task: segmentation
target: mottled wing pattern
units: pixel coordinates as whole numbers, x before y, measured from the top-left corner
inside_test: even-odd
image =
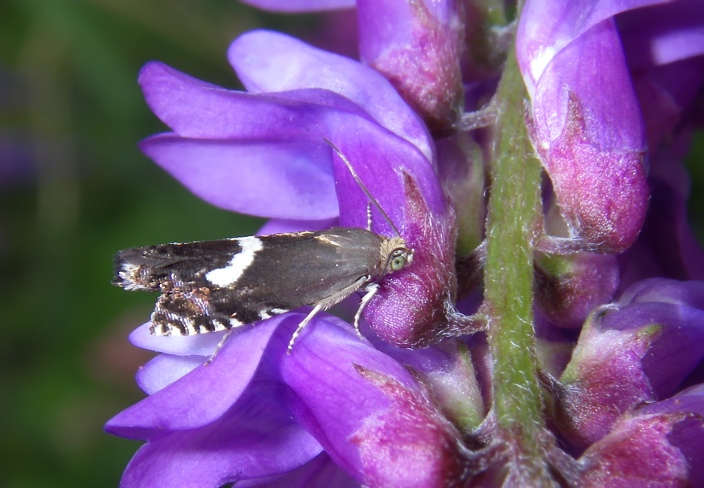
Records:
[[[186,243],[176,243],[134,248],[120,251],[116,257],[115,284],[129,290],[161,291],[161,293],[151,317],[151,332],[156,335],[187,335],[226,330],[258,319],[257,315],[236,317],[231,288],[217,286],[217,275],[209,277],[210,271],[229,268],[230,274],[243,271],[261,248],[261,241],[253,237]]]
[[[209,270],[226,266],[233,257],[242,253],[243,249],[242,239],[225,239],[221,240],[186,243],[174,243],[132,248],[119,251],[115,259],[115,276],[113,284],[129,290],[164,291],[172,289],[190,290],[207,285],[205,276]]]
[[[223,330],[264,319],[307,305],[321,304],[324,310],[357,290],[378,274],[379,247],[383,237],[361,229],[336,228],[325,231],[288,234],[141,247],[122,251],[117,255],[115,284],[129,290],[161,291],[152,318],[151,332],[157,335],[189,335]]]

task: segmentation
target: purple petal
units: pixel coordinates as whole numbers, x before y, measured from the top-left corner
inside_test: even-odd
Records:
[[[171,430],[180,430],[197,428],[209,424],[222,416],[246,389],[253,376],[259,367],[262,354],[280,322],[300,320],[298,314],[286,314],[267,321],[238,335],[236,340],[228,340],[213,361],[209,364],[198,367],[182,378],[120,413],[107,423],[106,430],[112,434],[134,439],[148,439]]]
[[[192,336],[159,336],[153,335],[149,332],[150,322],[147,322],[136,329],[130,334],[129,339],[132,344],[138,347],[145,349],[177,356],[193,356],[197,355],[206,357],[212,354],[217,345],[223,337],[224,333],[203,334]]]
[[[299,468],[270,480],[247,480],[237,483],[238,488],[260,487],[269,488],[359,488],[359,483],[357,482],[338,467],[330,458],[327,454],[323,452],[311,461]]]
[[[644,315],[650,314],[649,322],[663,327],[661,334],[657,339],[642,361],[642,366],[658,398],[662,398],[673,394],[685,378],[701,361],[704,356],[704,311],[684,306],[657,304],[650,304],[634,305],[633,308]]]
[[[682,391],[670,398],[662,401],[648,404],[638,409],[638,414],[643,415],[680,412],[689,412],[698,414],[704,417],[704,384],[699,384]]]
[[[600,488],[640,486],[690,486],[690,458],[672,442],[672,437],[680,428],[698,430],[699,441],[694,450],[698,447],[695,464],[702,463],[702,422],[689,416],[683,415],[661,415],[638,417],[621,421],[608,436],[591,446],[579,460],[581,473],[579,487],[596,487]]]
[[[646,70],[655,66],[667,64],[704,54],[704,11],[700,0],[680,0],[668,3],[625,12],[616,17],[626,55],[633,70]]]
[[[446,131],[456,121],[458,113],[462,111],[463,91],[460,63],[461,54],[464,47],[464,24],[462,3],[454,0],[404,2],[381,0],[358,0],[360,52],[362,60],[383,74],[396,88],[403,97],[421,116],[433,132]]]
[[[356,124],[358,137],[352,138],[336,129],[331,140],[351,163],[364,184],[403,235],[412,245],[417,236],[411,235],[403,228],[406,224],[413,224],[417,218],[411,211],[406,188],[406,174],[419,186],[421,202],[428,214],[443,222],[447,215],[446,203],[433,168],[417,149],[403,140],[394,137],[375,124]],[[340,200],[340,225],[367,228],[367,209],[369,200],[340,159],[335,157],[335,171],[338,195],[345,195]],[[373,210],[372,219],[373,229],[385,235],[396,234],[377,211]]]
[[[688,114],[704,80],[704,57],[697,57],[678,62],[633,73],[633,84],[638,97],[645,124],[649,149],[654,150],[661,149],[661,142],[667,142],[670,147],[678,146],[677,141],[672,142],[672,137],[682,134],[680,124],[682,117]],[[663,157],[654,151],[654,159]],[[652,169],[658,162],[652,161]]]
[[[276,92],[302,89],[319,88],[329,90],[345,97],[364,109],[378,123],[418,147],[429,160],[433,157],[427,130],[416,114],[401,98],[388,81],[375,70],[354,60],[315,48],[289,36],[271,31],[252,31],[242,35],[232,43],[227,56],[249,93]]]
[[[645,402],[651,402],[670,396],[701,361],[704,355],[704,312],[686,305],[661,302],[638,301],[619,309],[614,307],[595,312],[583,329],[571,360],[562,377],[565,389],[560,397],[559,420],[562,432],[575,444],[585,446],[603,437],[619,415]]]
[[[397,346],[414,348],[423,347],[436,343],[446,337],[467,334],[466,330],[455,330],[450,316],[455,309],[453,300],[456,295],[457,285],[454,263],[454,248],[456,241],[456,228],[451,214],[443,216],[429,211],[412,179],[408,178],[404,190],[409,208],[402,234],[406,241],[415,251],[412,265],[402,271],[386,277],[381,288],[365,309],[365,317],[380,338]]]
[[[447,417],[459,428],[468,432],[477,427],[486,414],[481,392],[467,346],[458,339],[450,339],[436,345],[422,349],[409,350],[394,347],[383,341],[375,341],[376,347],[401,363],[423,382],[432,394],[434,401]]]
[[[647,346],[647,352],[642,358],[642,367],[657,398],[664,398],[674,393],[681,382],[704,357],[704,311],[681,304],[657,302],[640,302],[625,307],[618,311],[606,314],[601,320],[598,327],[604,333],[608,335],[609,331],[639,332],[632,338],[644,345],[648,342],[642,336],[649,335],[653,341]],[[626,383],[627,376],[622,378],[621,385]],[[628,371],[634,371],[632,365]]]
[[[350,161],[364,183],[398,229],[408,245],[415,250],[412,267],[385,278],[379,291],[365,309],[365,317],[378,335],[385,340],[403,347],[418,347],[430,345],[447,336],[450,325],[445,314],[454,307],[451,300],[456,290],[456,278],[454,274],[454,248],[456,240],[454,222],[433,168],[419,152],[405,141],[389,137],[388,133],[375,130],[378,126],[359,126],[366,132],[358,139],[345,138],[343,134],[332,140]],[[336,157],[335,168],[338,193],[340,197],[340,225],[366,228],[368,199],[346,167]],[[373,230],[383,235],[392,236],[397,234],[372,207],[371,221]]]
[[[540,77],[532,95],[532,118],[530,130],[534,144],[550,177],[562,214],[569,226],[573,237],[580,237],[603,252],[621,252],[632,244],[641,228],[646,214],[649,190],[642,164],[645,148],[641,117],[613,22],[607,20],[595,26],[563,49],[553,58]],[[602,91],[604,86],[611,87],[607,92]]]
[[[293,422],[284,401],[286,393],[282,386],[269,383],[249,390],[235,403],[225,416],[199,428],[184,430],[171,430],[149,442],[136,453],[125,471],[121,486],[130,487],[220,486],[228,482],[273,475],[292,470],[308,462],[321,452],[320,445],[303,429]],[[202,403],[208,405],[214,398],[204,389],[199,396],[191,398],[190,407],[196,411]],[[226,390],[215,390],[218,395],[226,394]],[[186,410],[185,414],[196,414]]]
[[[666,2],[670,0],[600,0],[588,2],[565,2],[561,0],[527,0],[522,11],[517,33],[517,56],[526,85],[531,96],[544,70],[555,56],[567,45],[604,20],[608,19],[621,12]]]
[[[306,12],[326,10],[346,8],[351,8],[355,6],[355,0],[242,0],[243,2],[262,9],[267,10],[283,12]]]
[[[573,328],[580,328],[590,312],[598,306],[610,302],[618,286],[619,281],[617,260],[615,256],[581,252],[566,256],[539,256],[536,261],[536,303],[552,324],[558,327]]]
[[[147,102],[154,113],[180,136],[199,139],[233,139],[245,142],[312,141],[317,145],[328,134],[320,130],[334,121],[328,120],[340,114],[325,109],[338,109],[345,113],[364,114],[362,109],[347,99],[327,90],[313,89],[281,93],[253,94],[225,89],[196,79],[158,62],[149,62],[142,69],[138,78]]]
[[[150,137],[141,143],[141,150],[199,197],[219,207],[252,215],[282,219],[301,219],[314,220],[334,218],[339,213],[333,178],[329,163],[329,149],[320,144],[316,145],[302,142],[263,142],[259,143],[230,140],[207,140],[185,139],[169,133]],[[271,188],[276,188],[275,199],[272,195]]]
[[[607,21],[594,27],[555,56],[540,79],[532,97],[535,117],[540,123],[537,129],[541,141],[550,141],[564,131],[564,125],[569,115],[568,94],[572,92],[589,115],[583,122],[595,144],[603,151],[624,149],[637,150],[643,149],[639,107],[633,93],[629,73],[626,68],[617,33],[612,22]],[[624,91],[615,93],[602,91],[604,86]],[[551,108],[557,113],[542,113]],[[635,121],[635,127],[629,127],[627,123]]]
[[[347,156],[359,175],[365,175],[365,184],[399,227],[405,221],[404,212],[403,171],[415,177],[431,213],[445,214],[445,202],[431,163],[417,147],[394,135],[372,121],[350,110],[351,101],[325,90],[303,90],[272,95],[248,94],[224,90],[194,79],[158,63],[150,63],[142,69],[141,81],[147,98],[153,110],[182,137],[241,140],[251,142],[308,141],[312,148],[325,146],[324,137],[330,140]],[[368,199],[361,191],[345,166],[338,164],[347,182],[342,188],[337,184],[337,191],[346,207],[340,209],[343,225],[366,227],[366,206]],[[359,198],[346,198],[355,191]],[[304,221],[311,217],[300,216]]]
[[[700,310],[704,310],[704,281],[679,281],[662,278],[653,278],[635,283],[625,290],[618,301],[619,305],[623,307],[636,303],[646,303],[650,302],[665,303],[669,303],[675,305],[685,305]]]
[[[317,327],[314,333],[309,334],[295,347],[290,359],[282,363],[283,380],[296,392],[297,400],[294,410],[297,417],[321,443],[335,462],[360,481],[373,486],[437,486],[456,475],[462,462],[458,447],[459,436],[450,423],[443,419],[419,389],[413,377],[397,362],[366,344],[355,339],[348,330],[330,327]],[[328,354],[327,350],[334,343],[335,355]]]
[[[311,221],[297,220],[289,220],[271,219],[257,232],[257,235],[269,235],[281,233],[289,233],[307,231],[314,231],[327,229],[334,226],[338,223],[337,219]]]
[[[181,378],[206,362],[209,356],[176,356],[165,354],[160,354],[154,358],[138,370],[136,377],[137,383],[142,390],[150,396]]]

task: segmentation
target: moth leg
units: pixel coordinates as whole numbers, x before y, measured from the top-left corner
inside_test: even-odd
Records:
[[[317,303],[315,305],[313,309],[299,325],[292,337],[288,346],[287,353],[290,354],[294,343],[302,330],[313,318],[316,314],[322,310],[326,310],[335,305],[350,295],[364,286],[368,282],[370,278],[367,274],[359,278],[354,282],[346,287],[322,299]]]
[[[355,330],[360,338],[364,337],[361,332],[359,326],[359,321],[361,317],[363,311],[366,307],[369,301],[375,296],[379,289],[379,285],[376,283],[370,283],[366,288],[366,292],[361,301],[356,313],[354,317],[354,326]]]
[[[298,326],[296,330],[293,334],[289,342],[287,349],[287,354],[291,353],[293,346],[296,340],[304,327],[309,323],[312,318],[324,308],[322,303],[318,303]]]
[[[208,366],[215,358],[226,342],[234,330],[234,328],[229,328],[226,332],[216,346],[214,350],[210,356],[203,365]]]

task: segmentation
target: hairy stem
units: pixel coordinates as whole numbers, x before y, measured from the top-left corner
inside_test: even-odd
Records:
[[[540,215],[540,163],[533,155],[533,150],[527,135],[524,118],[525,89],[518,69],[514,50],[510,51],[495,99],[497,116],[487,230],[487,248],[485,274],[485,309],[489,318],[488,339],[493,359],[493,413],[496,424],[496,441],[508,446],[510,458],[505,485],[550,486],[553,482],[544,459],[549,440],[544,424],[541,394],[538,377],[533,321],[533,252]]]

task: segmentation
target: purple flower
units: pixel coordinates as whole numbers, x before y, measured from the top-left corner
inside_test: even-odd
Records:
[[[704,282],[676,282],[660,278],[636,283],[625,291],[617,303],[595,310],[583,328],[571,361],[561,376],[561,391],[559,395],[558,423],[561,431],[575,445],[583,447],[598,441],[612,430],[617,419],[643,403],[661,400],[675,393],[687,377],[704,358]]]
[[[454,313],[454,215],[447,207],[434,170],[434,148],[423,125],[380,74],[355,62],[319,51],[282,35],[262,31],[250,33],[233,42],[229,55],[249,93],[228,91],[194,79],[156,62],[146,65],[139,78],[151,109],[175,131],[144,140],[142,149],[198,196],[224,208],[270,217],[267,229],[286,230],[322,227],[334,220],[345,226],[367,227],[367,198],[341,161],[334,161],[324,138],[334,142],[415,251],[412,272],[386,280],[376,297],[368,304],[365,315],[378,337],[399,345],[431,344],[452,332],[446,314]],[[349,484],[351,478],[374,485],[432,486],[462,476],[467,459],[458,431],[426,394],[424,385],[410,375],[399,362],[361,341],[347,324],[341,333],[339,320],[323,318],[311,322],[289,358],[285,347],[302,315],[288,314],[231,338],[210,365],[202,366],[218,341],[209,337],[159,340],[146,334],[146,325],[132,336],[136,344],[165,353],[144,368],[138,380],[150,397],[111,420],[106,429],[114,434],[148,441],[126,469],[124,486],[172,485],[186,465],[192,477],[179,483],[215,486],[233,480],[265,480],[285,472],[287,481],[302,469],[315,479],[325,474]],[[377,232],[393,235],[393,231],[378,212],[372,212],[372,224]],[[392,459],[416,458],[402,473]],[[219,453],[204,463],[203,453],[213,449]],[[406,433],[404,443],[395,438],[400,428]],[[200,389],[208,389],[213,395],[197,395]],[[237,369],[237,380],[225,371]],[[191,405],[195,394],[200,405]]]
[[[403,2],[371,0],[358,0],[357,5],[359,27],[360,53],[362,61],[377,69],[392,83],[403,97],[422,117],[433,132],[446,132],[457,119],[463,108],[463,92],[460,63],[464,39],[463,4],[458,0]]]
[[[585,241],[585,247],[607,252],[622,252],[634,242],[644,221],[649,193],[644,166],[645,142],[641,116],[615,24],[611,17],[626,5],[604,1],[594,4],[574,4],[557,1],[527,1],[521,18],[517,36],[517,57],[531,101],[530,116],[530,134],[545,169],[550,177],[562,215],[567,223],[570,238]]]
[[[361,339],[347,322],[322,312],[312,320],[288,354],[290,337],[305,315],[296,310],[234,331],[219,350],[222,333],[183,338],[150,336],[148,323],[131,334],[133,344],[161,353],[137,373],[138,382],[148,397],[114,417],[105,428],[113,434],[146,442],[127,467],[122,486],[391,486],[541,486],[559,482],[576,486],[698,485],[704,483],[704,376],[704,281],[704,256],[685,220],[689,186],[681,161],[691,133],[687,118],[703,81],[702,48],[689,45],[703,35],[704,18],[692,1],[563,2],[528,0],[517,24],[516,61],[509,58],[499,86],[461,77],[463,50],[464,26],[485,25],[471,36],[502,30],[501,22],[467,2],[357,2],[362,63],[314,48],[282,34],[258,30],[243,35],[232,43],[227,56],[247,92],[228,90],[195,79],[157,62],[146,64],[139,78],[150,108],[172,131],[144,140],[142,150],[199,197],[222,208],[269,218],[261,233],[291,232],[337,225],[371,229],[384,236],[399,234],[415,252],[411,266],[385,277],[365,310]],[[452,131],[464,93],[482,93],[496,89],[489,127],[469,132]],[[322,10],[352,6],[352,1],[249,1],[264,8],[292,11]],[[394,224],[389,224],[325,140],[333,142]],[[541,181],[540,168],[528,146],[532,143],[550,180]],[[531,104],[523,114],[522,78]],[[456,310],[478,312],[469,318]]]
[[[399,2],[382,0],[336,1],[301,1],[285,2],[273,0],[248,0],[251,4],[267,10],[284,11],[312,11],[356,6],[359,31],[359,49],[361,61],[376,69],[386,77],[404,99],[423,119],[433,133],[445,133],[450,129],[462,111],[464,99],[460,61],[464,46],[464,4],[458,0]]]
[[[619,271],[616,256],[583,252],[579,252],[566,258],[562,256],[537,256],[536,261],[536,304],[554,326],[569,328],[580,328],[588,315],[595,307],[611,301],[619,283]]]
[[[243,3],[247,3],[260,8],[268,10],[284,12],[297,12],[320,11],[334,9],[354,7],[356,0],[243,0]]]
[[[350,483],[350,477],[375,486],[387,486],[403,478],[405,486],[439,486],[444,478],[460,476],[466,460],[458,432],[430,401],[418,381],[397,361],[359,340],[347,324],[333,317],[314,319],[290,355],[286,353],[288,341],[303,314],[286,314],[230,337],[211,364],[203,365],[214,346],[211,337],[194,337],[175,345],[170,338],[157,338],[141,332],[131,339],[137,344],[165,352],[141,369],[138,382],[150,396],[111,419],[106,428],[115,435],[147,441],[127,467],[122,486],[217,486],[231,481],[250,480],[262,483],[272,479],[297,480],[299,469],[308,471],[306,478],[324,486],[323,482]],[[415,459],[404,464],[406,472],[398,474],[395,459]],[[398,428],[406,432],[403,441],[397,437]],[[174,371],[185,375],[174,382]]]
[[[619,421],[610,434],[590,447],[580,459],[582,470],[578,482],[580,487],[667,486],[700,486],[703,480],[700,464],[701,460],[701,452],[704,447],[704,424],[698,415],[678,412],[677,413],[657,415],[641,415]],[[647,459],[647,463],[643,463],[642,459]]]
[[[335,219],[343,226],[366,228],[368,199],[339,159],[333,164],[331,151],[324,139],[332,141],[349,160],[415,253],[412,272],[402,272],[389,278],[365,310],[365,315],[377,334],[393,343],[407,347],[432,344],[446,335],[456,335],[453,313],[456,282],[453,272],[455,235],[452,210],[448,209],[434,171],[435,151],[423,124],[382,76],[355,61],[318,50],[284,35],[258,30],[244,35],[233,43],[228,54],[248,93],[229,91],[194,79],[158,63],[150,63],[143,69],[139,79],[150,107],[174,132],[155,136],[142,142],[142,150],[202,199],[227,209],[277,219],[276,230],[288,230],[280,221],[295,221],[290,230],[323,227]],[[378,212],[372,212],[372,229],[388,236],[395,233]],[[276,198],[272,198],[271,188],[276,188]]]
[[[649,146],[653,150],[675,130],[677,125],[692,107],[692,102],[704,79],[704,14],[698,0],[679,0],[621,13],[616,19],[626,58],[643,115]]]

